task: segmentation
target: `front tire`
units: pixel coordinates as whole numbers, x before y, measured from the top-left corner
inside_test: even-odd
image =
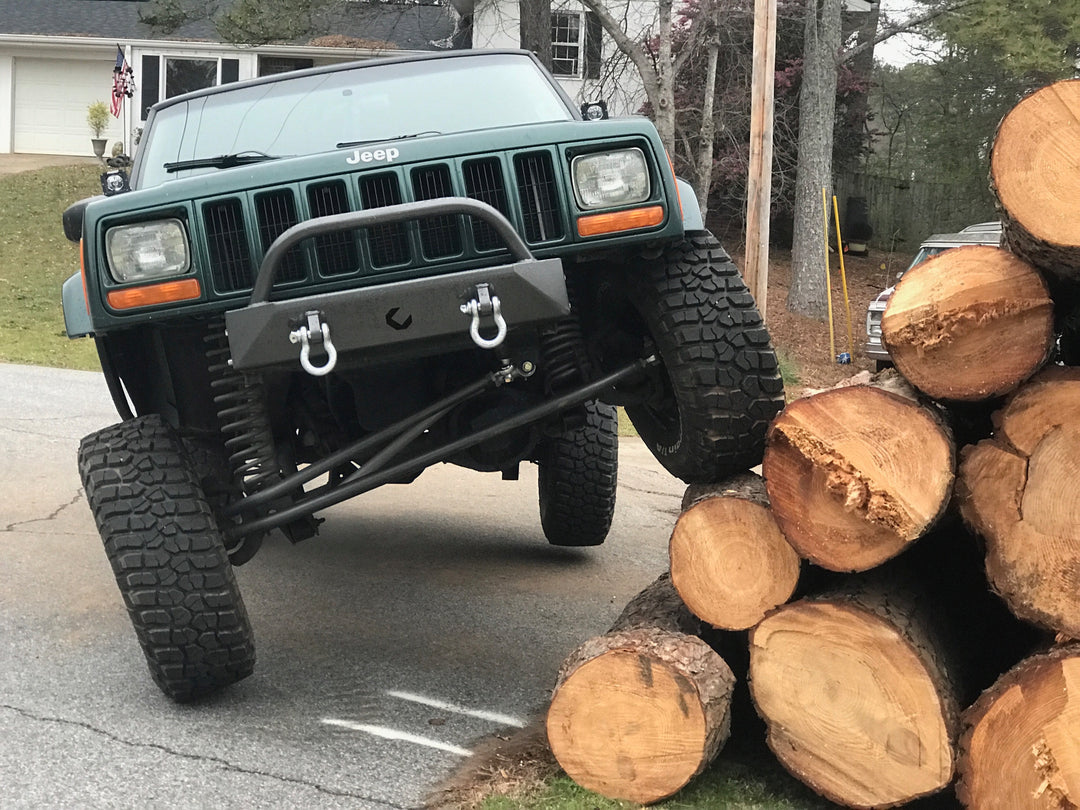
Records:
[[[761,463],[767,426],[784,404],[783,385],[776,356],[758,310],[737,269],[713,234],[699,231],[664,249],[659,256],[642,257],[619,275],[626,293],[662,362],[654,372],[651,394],[625,406],[628,416],[653,454],[669,472],[688,483],[711,483]]]
[[[618,427],[615,407],[598,401],[590,401],[585,404],[585,423],[579,427],[544,441],[540,446],[538,465],[539,502],[541,522],[546,537],[552,545],[575,547],[595,546],[603,543],[610,529],[615,507],[618,459]]]
[[[203,696],[251,675],[256,657],[250,624],[220,532],[191,463],[176,432],[157,415],[147,415],[106,428],[82,439],[77,462],[85,491],[119,587],[155,684],[173,700],[186,701]]]

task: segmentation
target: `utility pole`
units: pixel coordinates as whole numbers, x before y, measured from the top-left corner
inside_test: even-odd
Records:
[[[755,0],[753,55],[750,154],[747,193],[746,238],[744,279],[764,320],[766,316],[767,299],[773,142],[777,0]]]

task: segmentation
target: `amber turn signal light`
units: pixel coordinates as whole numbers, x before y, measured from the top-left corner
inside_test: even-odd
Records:
[[[107,301],[113,309],[123,310],[179,301],[201,298],[201,288],[197,279],[190,278],[144,286],[110,291],[107,295]]]
[[[655,226],[661,224],[664,218],[664,210],[662,206],[651,206],[647,207],[612,213],[599,214],[580,217],[577,221],[578,235],[585,237]]]

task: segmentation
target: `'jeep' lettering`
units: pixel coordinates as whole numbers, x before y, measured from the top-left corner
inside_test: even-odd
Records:
[[[369,163],[373,161],[385,161],[389,163],[393,162],[399,157],[400,153],[398,149],[394,148],[378,149],[372,151],[366,151],[354,150],[351,156],[346,158],[346,162],[352,165],[363,163]]]

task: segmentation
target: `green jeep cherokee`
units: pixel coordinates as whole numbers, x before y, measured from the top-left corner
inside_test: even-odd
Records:
[[[81,242],[83,273],[66,282],[62,298],[68,335],[93,337],[121,422],[84,438],[78,462],[86,493],[153,678],[174,700],[190,699],[246,677],[255,665],[252,632],[231,566],[251,559],[266,532],[277,528],[295,542],[317,533],[318,511],[384,484],[411,482],[430,464],[448,462],[514,479],[523,460],[538,464],[540,522],[550,543],[575,547],[601,544],[610,528],[616,492],[617,440],[615,405],[623,405],[642,438],[668,471],[688,482],[708,482],[758,463],[766,427],[784,400],[775,356],[753,300],[719,242],[706,230],[689,185],[675,178],[655,127],[646,119],[586,120],[534,57],[526,52],[490,51],[378,60],[307,70],[199,91],[162,102],[151,110],[130,177],[102,177],[108,194],[75,204],[63,215],[66,235]]]

